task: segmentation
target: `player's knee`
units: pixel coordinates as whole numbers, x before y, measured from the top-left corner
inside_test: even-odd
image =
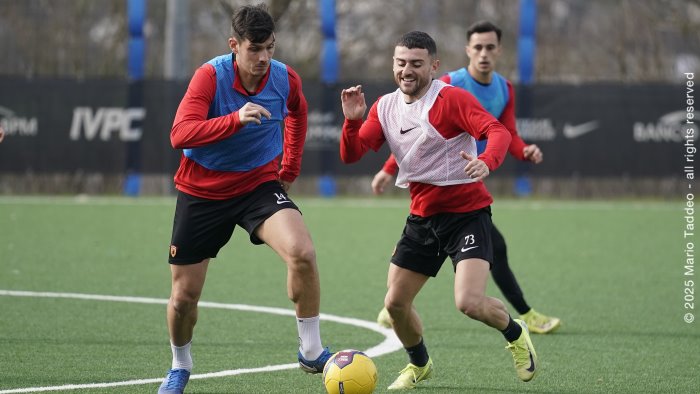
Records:
[[[191,313],[195,309],[196,309],[199,298],[199,294],[191,292],[183,292],[185,291],[171,295],[170,304],[178,316],[185,316]]]
[[[483,297],[473,296],[465,296],[456,301],[456,305],[457,309],[462,313],[473,319],[480,319],[482,314],[483,306]]]
[[[288,260],[292,266],[296,269],[301,270],[313,269],[316,262],[316,255],[315,248],[311,245],[298,245],[293,248],[289,253]]]
[[[404,311],[405,309],[399,304],[389,303],[384,305],[392,319],[395,319],[396,317],[401,315]]]
[[[404,314],[410,309],[410,305],[395,298],[391,297],[385,297],[385,307],[389,313],[392,318],[399,315]]]

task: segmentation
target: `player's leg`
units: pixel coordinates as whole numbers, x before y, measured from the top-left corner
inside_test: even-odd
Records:
[[[490,263],[493,259],[493,251],[491,235],[492,226],[490,208],[486,208],[472,212],[451,215],[444,218],[440,225],[440,232],[447,241],[444,248],[452,260],[455,273],[454,292],[455,304],[458,310],[469,317],[482,322],[499,330],[504,330],[508,325],[510,317],[504,304],[498,299],[491,297],[487,297],[485,293],[490,269]]]
[[[171,348],[173,357],[171,368],[159,388],[158,394],[178,394],[183,392],[188,381],[193,365],[190,348],[193,335],[193,331],[198,315],[197,304],[202,292],[209,260],[207,259],[199,263],[190,265],[171,265],[172,290],[167,307],[167,323],[170,336]]]
[[[401,237],[391,258],[387,282],[388,290],[385,299],[385,306],[393,321],[393,329],[401,341],[409,357],[409,363],[400,373],[398,378],[389,386],[389,390],[414,388],[418,382],[429,379],[433,372],[433,364],[423,340],[423,326],[413,304],[415,297],[430,277],[436,276],[447,255],[440,249],[440,242],[434,229],[434,217],[421,217],[414,215],[409,215]]]
[[[508,301],[516,310],[519,314],[523,314],[530,310],[530,307],[525,300],[523,293],[513,273],[508,264],[507,247],[505,240],[501,232],[493,224],[491,232],[491,236],[493,247],[493,264],[491,269],[491,273],[494,281],[504,296]]]
[[[319,275],[316,260],[315,249],[309,233],[299,211],[292,209],[284,209],[276,212],[262,223],[256,231],[256,235],[276,252],[286,264],[288,273],[287,282],[288,296],[295,305],[297,316],[305,318],[319,315],[320,303],[320,292]]]
[[[506,242],[502,234],[494,225],[491,232],[493,246],[494,262],[491,271],[492,277],[504,296],[520,315],[520,318],[526,322],[530,331],[534,333],[543,334],[555,331],[560,325],[560,319],[542,314],[530,307],[526,301],[523,293],[509,265],[508,259]]]
[[[482,322],[499,330],[509,343],[508,348],[513,353],[516,371],[520,379],[527,381],[531,380],[536,372],[537,356],[531,342],[526,328],[523,322],[519,320],[513,320],[508,313],[503,303],[499,300],[485,295],[486,284],[488,277],[488,261],[473,258],[460,261],[456,267],[455,290],[455,302],[458,309],[463,313],[471,318]]]
[[[254,234],[269,246],[280,256],[287,266],[287,288],[288,296],[295,306],[297,325],[300,345],[298,355],[300,366],[304,371],[311,373],[321,373],[326,361],[332,355],[327,348],[323,348],[320,335],[319,315],[320,311],[320,285],[315,250],[311,237],[299,211],[291,204],[289,209],[277,210],[257,227]]]
[[[392,328],[392,322],[391,317],[386,307],[382,306],[382,308],[378,314],[376,319],[378,324],[383,327],[386,328]],[[387,289],[389,288],[389,284],[387,279]]]
[[[458,262],[455,269],[455,279],[454,290],[455,304],[458,310],[469,317],[482,322],[492,327],[502,331],[508,326],[509,320],[509,315],[505,306],[499,299],[486,296],[485,292],[489,273],[489,263],[485,260],[477,258],[470,258]]]
[[[456,308],[466,315],[499,330],[509,344],[507,348],[511,350],[514,359],[516,371],[521,380],[530,381],[536,373],[537,357],[526,327],[522,321],[512,319],[503,303],[498,298],[486,296],[486,287],[489,274],[489,261],[493,261],[491,238],[491,225],[490,210],[488,208],[466,214],[453,215],[444,225],[444,232],[450,231],[446,249],[453,262],[455,270],[455,280],[454,291]]]
[[[432,362],[423,341],[423,328],[421,320],[413,304],[414,299],[429,277],[425,275],[398,266],[390,263],[388,278],[389,286],[385,299],[385,307],[393,322],[393,328],[397,336],[402,343],[409,357],[409,364],[399,373],[399,377],[387,388],[391,390],[397,390],[414,388],[418,382],[429,379],[433,372]]]
[[[170,339],[173,349],[173,368],[184,368],[190,370],[192,366],[192,361],[189,352],[179,351],[175,348],[189,347],[193,336],[193,332],[198,316],[198,304],[204,285],[209,259],[205,259],[200,263],[188,265],[170,265],[172,282],[171,293],[167,308],[167,321]]]
[[[396,334],[406,348],[416,345],[421,341],[423,332],[422,323],[413,305],[414,299],[429,277],[423,274],[411,271],[393,264],[390,264],[388,276],[389,280],[389,287],[385,297],[385,307],[388,311],[394,323],[393,327]]]
[[[159,389],[159,394],[183,393],[193,366],[190,350],[194,327],[197,321],[198,313],[197,305],[203,289],[210,257],[215,257],[219,250],[230,238],[234,226],[220,213],[228,209],[227,202],[202,199],[179,192],[175,214],[169,260],[171,271],[171,293],[167,307],[167,321],[173,357],[171,368]]]
[[[199,263],[188,265],[171,265],[171,279],[172,283],[171,292],[167,308],[167,320],[171,343],[176,346],[183,346],[189,343],[193,336],[193,330],[197,321],[198,313],[197,305],[202,292],[208,267],[209,259],[206,259]]]

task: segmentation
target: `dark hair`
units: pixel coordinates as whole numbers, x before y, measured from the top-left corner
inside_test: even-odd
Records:
[[[470,26],[467,31],[466,38],[467,36],[467,42],[469,42],[471,35],[475,33],[480,33],[495,32],[497,36],[498,41],[500,44],[502,32],[501,29],[492,23],[488,21],[478,21]]]
[[[396,42],[396,46],[401,46],[405,47],[409,49],[417,48],[426,49],[431,57],[435,57],[437,54],[437,47],[435,41],[427,33],[419,31],[412,31],[405,34],[400,38]]]
[[[232,35],[239,40],[246,39],[253,43],[261,43],[267,40],[275,31],[275,24],[273,19],[269,13],[265,3],[260,3],[254,6],[248,5],[237,8],[232,17]]]

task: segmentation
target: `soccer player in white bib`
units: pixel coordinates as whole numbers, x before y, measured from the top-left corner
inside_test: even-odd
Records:
[[[346,163],[356,162],[370,149],[377,151],[386,141],[398,164],[397,186],[409,188],[411,199],[410,214],[391,259],[385,305],[393,321],[393,328],[409,356],[409,363],[390,386],[389,390],[414,388],[418,382],[429,379],[433,372],[433,363],[425,345],[421,320],[413,304],[415,297],[430,277],[436,276],[445,259],[449,256],[455,269],[454,298],[457,309],[470,318],[481,322],[500,331],[508,343],[507,348],[512,352],[518,377],[525,382],[535,377],[539,364],[525,322],[511,318],[503,302],[485,294],[490,265],[493,261],[490,206],[493,200],[481,181],[502,163],[511,141],[510,132],[481,106],[471,94],[464,90],[434,79],[439,63],[435,41],[426,33],[414,31],[405,34],[396,43],[393,59],[393,75],[399,89],[379,98],[371,107],[367,119],[363,121],[367,106],[360,84],[341,91],[342,108],[345,117],[340,146],[341,159]],[[477,156],[476,140],[489,139],[485,150]]]
[[[510,131],[512,139],[509,148],[509,153],[518,160],[539,164],[543,159],[542,151],[536,144],[526,144],[517,133],[515,110],[515,95],[512,83],[495,71],[495,66],[501,53],[501,29],[487,21],[479,21],[470,26],[467,31],[466,53],[469,59],[468,66],[446,73],[438,79],[455,86],[462,88],[471,93],[489,113],[495,117]],[[504,296],[526,323],[531,333],[546,334],[557,330],[561,324],[560,319],[540,313],[529,305],[514,274],[509,265],[505,238],[494,224],[491,234],[494,252],[494,259],[491,271],[492,278]],[[381,194],[391,181],[397,170],[396,162],[392,154],[382,168],[373,178],[371,186],[374,194]],[[387,328],[392,325],[387,310],[383,308],[378,315],[377,322]],[[481,153],[486,145],[486,140],[477,141],[477,152]]]

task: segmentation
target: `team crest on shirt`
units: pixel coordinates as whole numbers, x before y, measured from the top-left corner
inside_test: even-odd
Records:
[[[170,248],[170,255],[173,259],[176,256],[177,252],[177,246],[173,245],[171,245]]]

